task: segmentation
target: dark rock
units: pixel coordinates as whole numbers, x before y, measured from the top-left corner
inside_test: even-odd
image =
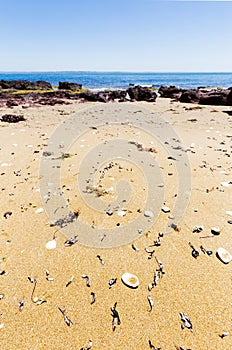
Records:
[[[186,91],[186,89],[182,89],[175,86],[161,86],[158,91],[161,97],[170,98],[178,98],[180,97],[182,93]]]
[[[49,83],[45,81],[40,81],[32,82],[25,80],[11,80],[13,81],[0,80],[0,88],[5,89],[25,90],[48,90],[52,89],[52,85]]]
[[[136,87],[131,87],[126,90],[126,92],[129,96],[131,100],[141,101],[154,102],[156,101],[157,95],[155,91],[154,90],[150,90],[148,87],[134,86]]]
[[[83,92],[79,94],[79,97],[82,99],[87,100],[85,101],[96,102],[98,99],[97,94],[89,91],[85,92]]]
[[[74,91],[82,89],[82,84],[80,84],[69,82],[59,82],[59,84],[58,88],[61,90],[69,90]]]
[[[199,103],[199,104],[208,105],[226,105],[228,96],[229,94],[228,90],[213,90],[202,93],[200,96]]]
[[[189,90],[182,92],[178,100],[181,102],[188,103],[199,103],[201,93],[200,90],[194,89],[193,90]]]
[[[227,96],[226,101],[226,105],[232,106],[232,87],[230,90],[228,89],[229,90],[229,94]]]
[[[0,118],[2,122],[15,123],[20,122],[18,121],[23,121],[27,120],[23,117],[25,116],[20,115],[16,115],[6,114],[2,116],[0,117],[2,118]]]

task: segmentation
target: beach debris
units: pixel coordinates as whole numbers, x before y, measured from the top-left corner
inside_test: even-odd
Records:
[[[46,280],[49,281],[54,281],[55,278],[51,277],[49,277],[50,273],[47,269],[46,272]]]
[[[112,320],[112,330],[115,331],[116,327],[116,325],[120,325],[121,323],[121,322],[118,311],[116,310],[117,304],[117,303],[116,301],[113,307],[111,307],[111,311],[112,313],[111,315],[113,319]]]
[[[123,274],[121,278],[122,282],[127,286],[131,288],[135,288],[134,289],[138,287],[139,285],[139,280],[137,276],[128,272],[127,272]]]
[[[221,232],[219,227],[217,226],[211,228],[211,233],[214,235],[220,235],[220,231]]]
[[[1,122],[16,123],[21,121],[25,121],[26,119],[25,120],[24,116],[20,115],[6,114],[4,116],[3,114],[0,118]]]
[[[161,347],[157,348],[152,344],[151,340],[148,341],[150,349],[155,350],[161,350],[161,348],[159,348]]]
[[[106,264],[105,263],[103,259],[102,259],[100,255],[97,255],[97,257],[102,265]]]
[[[140,233],[141,235],[143,231],[140,227],[138,230],[139,235]]]
[[[161,207],[161,211],[165,213],[168,213],[172,210],[167,206],[165,205]]]
[[[192,232],[195,233],[199,233],[204,230],[204,226],[202,225],[198,226],[196,224],[193,228]]]
[[[151,296],[150,295],[147,297],[150,307],[151,308],[147,311],[150,312],[151,312],[153,308],[154,304],[154,302]]]
[[[218,336],[222,338],[223,338],[229,335],[230,334],[227,330],[227,332],[223,332],[223,333]]]
[[[91,292],[91,305],[95,303],[96,301],[96,297],[94,292]]]
[[[174,228],[174,231],[179,232],[180,232],[181,228],[179,227],[178,226],[176,223],[171,223],[171,225],[170,225],[173,230]]]
[[[79,242],[78,237],[77,239],[78,235],[75,235],[73,236],[64,242],[64,245],[67,247],[69,247],[73,245],[78,242]]]
[[[151,259],[152,258],[154,253],[155,253],[155,250],[150,251],[148,248],[145,248],[146,253],[150,254],[148,255],[148,259]]]
[[[44,209],[43,208],[39,208],[35,210],[35,213],[40,213],[44,211]]]
[[[74,276],[72,275],[70,279],[66,284],[66,288],[67,287],[73,282]]]
[[[117,278],[113,278],[109,280],[109,289],[110,289],[116,284]]]
[[[0,294],[0,299],[1,301],[4,297],[4,294]]]
[[[192,249],[192,256],[196,259],[199,255],[199,253],[194,247],[191,243],[190,241],[189,244],[189,245]]]
[[[75,222],[79,215],[79,210],[74,211],[76,212],[71,212],[67,214],[64,218],[60,218],[60,219],[54,221],[50,221],[50,226],[59,226],[60,228],[64,228],[66,226],[70,223]]]
[[[158,269],[159,278],[162,278],[165,273],[163,270],[164,267],[162,262],[156,257],[154,258],[156,259],[158,266],[159,264],[159,271]]]
[[[8,216],[9,218],[12,214],[12,212],[10,211],[8,211],[4,213],[3,216],[5,219],[8,219]]]
[[[150,247],[156,246],[157,247],[161,245],[161,242],[160,237],[163,237],[159,235],[158,236],[156,240],[154,240],[154,244],[149,246]]]
[[[232,211],[226,211],[226,214],[230,216],[232,216]]]
[[[28,276],[28,281],[29,279],[30,283],[35,283],[36,281],[37,280]]]
[[[144,146],[136,141],[129,141],[128,143],[136,146],[139,152],[140,151],[144,151],[153,153],[157,153],[157,150],[153,147],[142,147]]]
[[[232,259],[232,255],[225,249],[221,247],[219,248],[218,249],[216,253],[216,255],[223,263],[228,264]]]
[[[0,270],[0,275],[3,275],[7,272],[5,270]]]
[[[149,292],[150,291],[155,287],[153,286],[157,286],[158,280],[159,278],[163,277],[162,276],[159,269],[156,269],[154,275],[153,282],[151,283],[149,283],[148,288]],[[160,273],[161,275],[161,277],[160,277]]]
[[[141,249],[137,248],[133,243],[132,245],[132,249],[137,252]]]
[[[224,181],[226,182],[221,182],[221,186],[225,187],[229,187],[232,183],[232,181]]]
[[[206,250],[201,244],[200,248],[203,253],[208,255],[209,256],[210,256],[214,253],[210,250]]]
[[[118,216],[121,217],[125,216],[126,215],[126,211],[124,210],[119,210],[117,213]]]
[[[90,279],[87,275],[83,274],[81,277],[86,280],[86,286],[89,287],[91,286]]]
[[[110,216],[113,215],[113,211],[110,209],[109,208],[106,212],[106,214]]]
[[[64,320],[67,325],[67,326],[71,326],[72,323],[73,325],[73,323],[69,317],[67,316],[65,307],[62,308],[58,307],[59,311],[63,314]]]
[[[51,250],[55,249],[57,244],[56,245],[56,240],[55,239],[48,241],[46,244],[46,249]]]
[[[181,321],[184,323],[181,326],[182,329],[187,328],[191,330],[193,329],[191,320],[190,319],[188,315],[181,312],[180,313]]]
[[[24,296],[19,302],[19,311],[21,312],[24,306]]]
[[[144,216],[147,217],[153,217],[154,215],[152,211],[147,210],[144,212]]]
[[[89,342],[88,346],[85,348],[82,347],[80,350],[90,350],[92,347],[92,343],[93,345],[92,339],[90,339]]]

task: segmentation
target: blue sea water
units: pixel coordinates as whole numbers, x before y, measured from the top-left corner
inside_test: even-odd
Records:
[[[174,85],[183,88],[195,88],[201,86],[219,87],[227,88],[232,86],[232,72],[224,73],[153,73],[149,72],[145,73],[139,72],[100,72],[72,71],[62,72],[0,72],[0,80],[14,80],[19,79],[32,81],[43,80],[50,82],[53,86],[57,86],[60,81],[65,81],[79,83],[85,88],[99,90],[107,88],[116,89],[126,89],[130,84],[159,87],[162,85]]]

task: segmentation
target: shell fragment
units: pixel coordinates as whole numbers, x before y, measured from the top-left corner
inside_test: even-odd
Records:
[[[127,272],[123,274],[121,278],[123,283],[127,286],[131,288],[137,288],[139,285],[139,280],[137,276],[133,274]]]
[[[216,253],[216,255],[223,263],[228,264],[232,259],[232,255],[225,249],[221,247],[219,248],[218,249]]]

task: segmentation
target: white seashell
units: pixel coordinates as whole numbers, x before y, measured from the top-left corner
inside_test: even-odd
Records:
[[[121,278],[123,283],[127,286],[131,288],[137,288],[139,285],[139,280],[137,276],[133,274],[127,272],[123,274]]]
[[[226,187],[230,186],[231,184],[231,182],[229,181],[225,181],[227,182],[221,182],[221,186]]]
[[[226,211],[226,214],[230,216],[232,216],[232,211]]]
[[[122,210],[121,210],[117,212],[117,215],[121,217],[122,217],[126,215],[126,212]]]
[[[55,249],[56,247],[56,240],[54,239],[52,240],[47,242],[46,244],[46,248],[49,250]]]
[[[4,326],[4,324],[0,324],[0,328],[1,330]]]
[[[153,215],[152,211],[147,210],[147,211],[144,212],[144,216],[147,217],[153,217]]]
[[[39,299],[38,297],[34,297],[33,300],[34,303],[37,303]]]
[[[227,264],[232,260],[232,256],[231,255],[228,251],[221,247],[219,248],[218,249],[216,253],[217,257],[224,263]]]
[[[170,208],[166,206],[162,206],[161,210],[165,213],[169,213],[170,212]]]
[[[35,213],[40,213],[44,211],[44,209],[43,208],[39,208],[37,209],[36,209]]]

